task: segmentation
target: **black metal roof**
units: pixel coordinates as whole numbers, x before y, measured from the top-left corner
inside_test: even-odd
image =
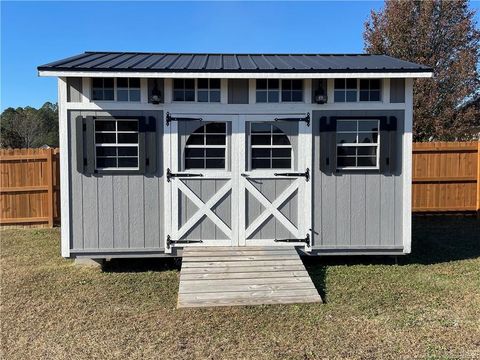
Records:
[[[166,72],[248,72],[309,73],[316,72],[320,73],[337,72],[419,72],[432,71],[429,67],[383,55],[355,54],[244,54],[198,53],[151,53],[129,52],[87,52],[40,66],[37,70],[64,71],[105,71]]]

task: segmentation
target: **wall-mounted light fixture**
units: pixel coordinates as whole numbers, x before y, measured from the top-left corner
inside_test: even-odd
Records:
[[[159,104],[161,101],[162,93],[161,95],[161,90],[159,90],[158,85],[158,79],[155,79],[154,82],[153,89],[152,87],[151,95],[150,99],[151,103],[155,104]]]

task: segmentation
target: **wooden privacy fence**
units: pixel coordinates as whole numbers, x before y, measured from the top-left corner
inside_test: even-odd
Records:
[[[413,168],[412,207],[414,212],[446,212],[469,211],[480,211],[480,142],[435,142],[431,143],[413,143]]]
[[[60,203],[59,170],[60,166],[59,155],[59,149],[9,149],[0,151],[0,198],[1,208],[0,225],[40,225],[52,227],[60,218]]]
[[[412,206],[414,212],[439,212],[480,211],[480,142],[436,142],[434,143],[415,143],[413,147],[413,171]],[[0,150],[0,200],[1,206],[0,225],[33,225],[52,226],[60,221],[59,156],[59,149],[14,149],[12,150]]]

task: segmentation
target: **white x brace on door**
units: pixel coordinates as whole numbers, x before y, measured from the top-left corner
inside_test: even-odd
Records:
[[[309,246],[311,223],[311,127],[303,121],[286,121],[303,117],[296,115],[250,115],[168,114],[165,126],[165,218],[168,237],[166,251],[170,253],[173,246],[204,246],[287,245],[297,244]],[[262,145],[269,135],[270,143]]]

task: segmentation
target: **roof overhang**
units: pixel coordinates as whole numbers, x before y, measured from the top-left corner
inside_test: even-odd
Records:
[[[283,72],[159,72],[101,71],[84,71],[42,70],[40,69],[37,74],[42,77],[115,77],[119,78],[124,77],[155,78],[220,78],[243,79],[267,78],[286,79],[318,79],[341,78],[429,78],[433,76],[432,71],[396,71],[358,72]]]

